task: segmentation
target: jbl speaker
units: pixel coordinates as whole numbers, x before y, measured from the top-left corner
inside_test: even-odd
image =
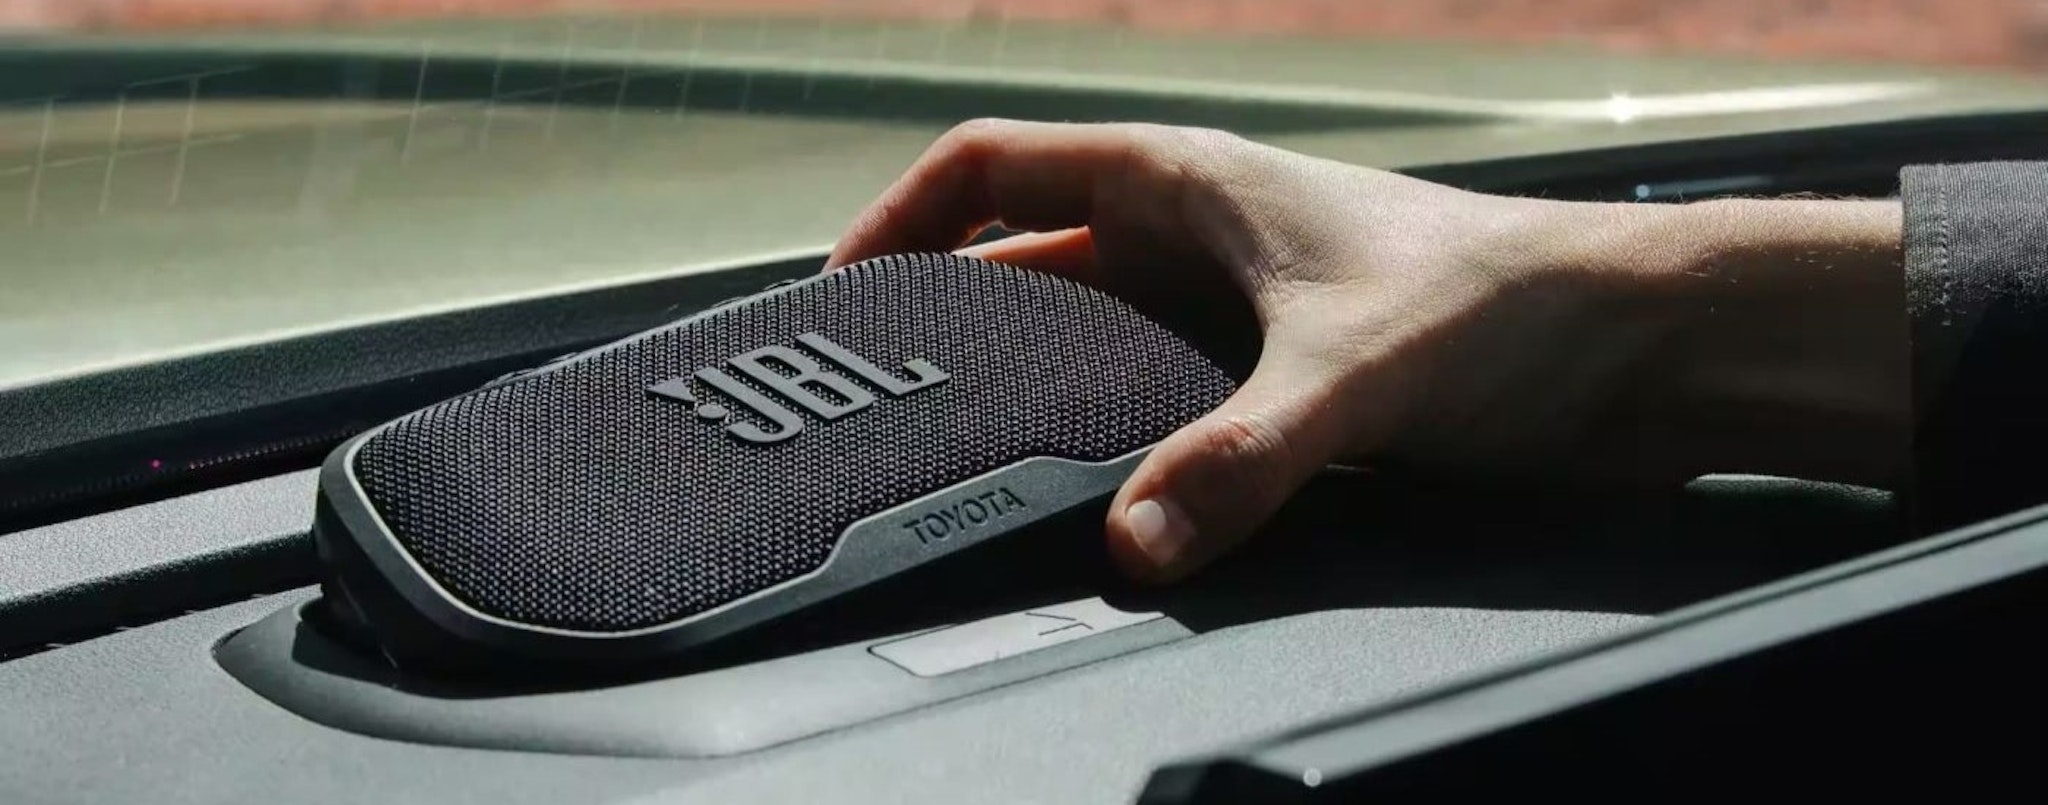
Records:
[[[452,656],[520,656],[579,664],[675,654],[1111,496],[1151,445],[1220,404],[1235,388],[1228,374],[1179,337],[1109,295],[1057,277],[947,254],[880,258],[737,300],[669,325],[538,367],[381,425],[343,444],[324,462],[315,527],[329,602],[400,665]]]

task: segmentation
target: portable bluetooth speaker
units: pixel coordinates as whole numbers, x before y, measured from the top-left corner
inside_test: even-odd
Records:
[[[1152,444],[1220,404],[1235,386],[1224,371],[1175,335],[1108,295],[1056,277],[948,254],[880,258],[722,305],[681,321],[520,373],[372,429],[337,448],[323,465],[315,530],[331,603],[400,664],[454,654],[523,656],[575,663],[670,655],[1109,497]]]

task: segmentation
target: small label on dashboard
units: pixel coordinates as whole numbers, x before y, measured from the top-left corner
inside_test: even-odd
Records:
[[[1128,612],[1114,608],[1098,597],[1031,609],[944,628],[874,646],[869,651],[913,674],[926,677],[951,673],[1162,618],[1159,612]]]

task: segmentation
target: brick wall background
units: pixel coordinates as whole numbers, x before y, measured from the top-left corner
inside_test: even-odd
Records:
[[[2048,69],[2048,0],[0,0],[0,26],[33,29],[154,30],[214,26],[335,24],[404,17],[578,11],[627,11],[696,14],[770,13],[806,17],[822,15],[947,20],[1077,21],[1167,31],[1228,31],[1302,35],[1420,37],[1516,43],[1567,41],[1624,52],[1679,51],[1782,57],[1894,61],[2026,70]]]

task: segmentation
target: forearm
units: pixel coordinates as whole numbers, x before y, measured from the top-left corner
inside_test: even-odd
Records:
[[[1667,206],[1630,205],[1610,213],[1617,222],[1601,246],[1615,267],[1639,275],[1648,302],[1662,310],[1663,331],[1645,359],[1637,410],[1655,416],[1688,467],[1701,471],[1755,472],[1899,487],[1911,471],[1911,368],[1902,265],[1900,205],[1894,201],[1744,199]]]

